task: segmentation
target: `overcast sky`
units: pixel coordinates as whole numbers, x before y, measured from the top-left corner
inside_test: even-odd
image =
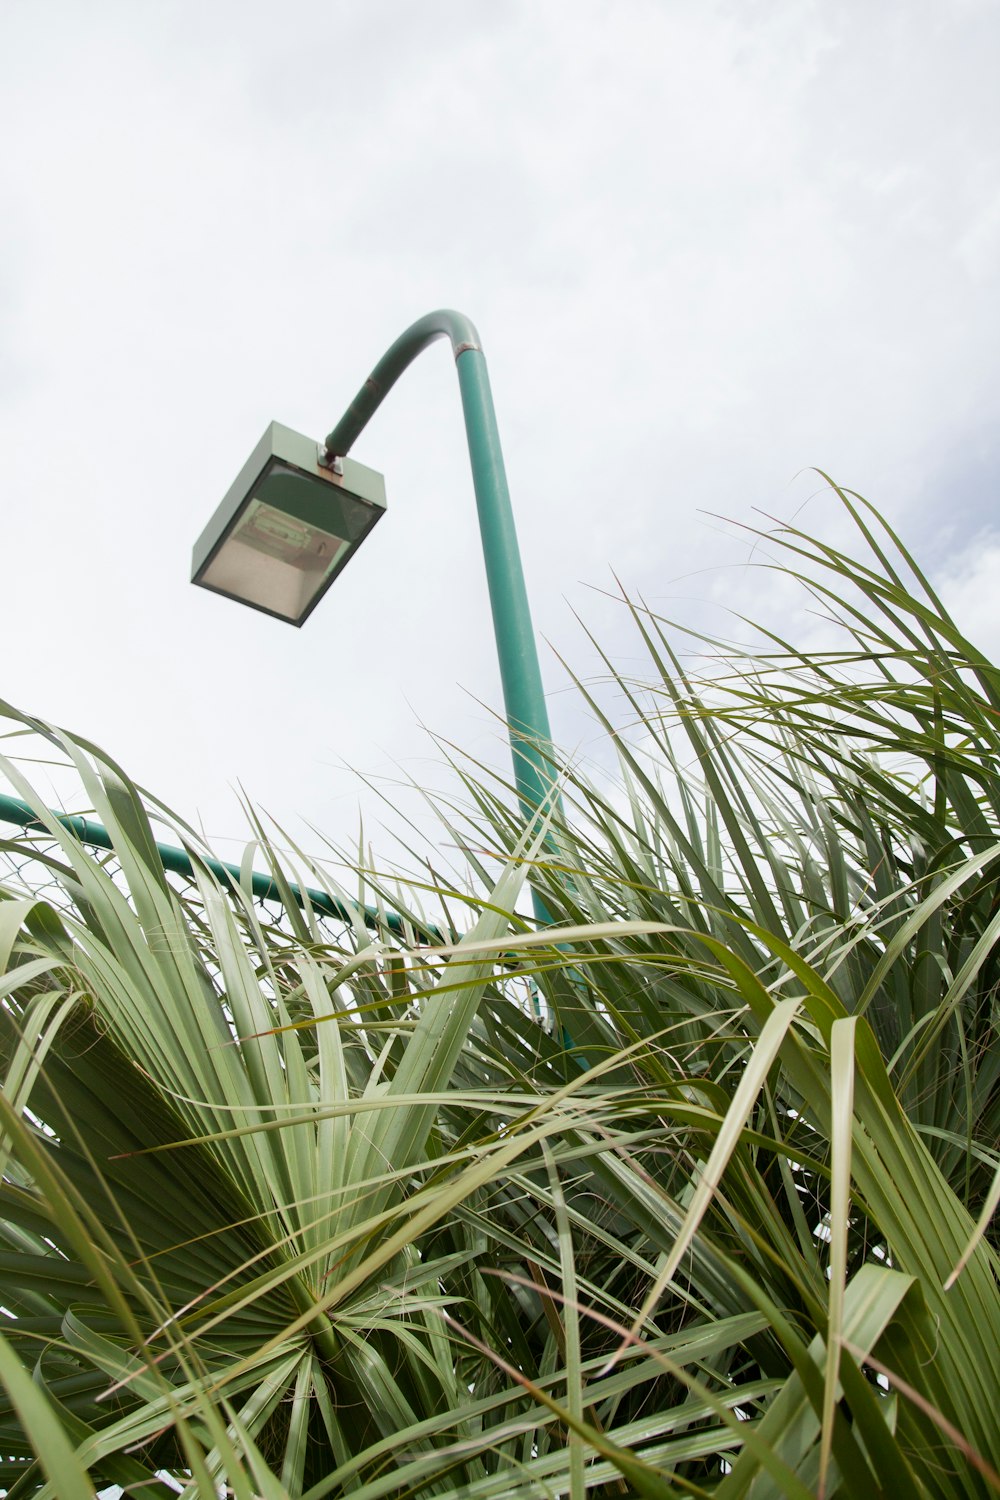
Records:
[[[190,547],[271,419],[321,438],[387,345],[418,315],[454,305],[477,322],[487,352],[537,633],[585,673],[592,665],[575,611],[625,664],[636,651],[622,611],[605,598],[613,569],[628,588],[682,619],[710,600],[766,609],[766,580],[741,566],[748,550],[703,513],[793,515],[822,533],[835,522],[810,465],[867,495],[899,525],[987,647],[1000,648],[997,399],[1000,388],[1000,6],[993,0],[613,0],[148,0],[0,0],[0,429],[4,458],[3,698],[102,743],[133,775],[237,858],[244,827],[235,787],[308,841],[305,823],[350,844],[361,806],[376,846],[381,805],[354,776],[440,778],[429,730],[500,766],[499,685],[454,366],[443,344],[420,357],[358,442],[354,456],[385,473],[390,512],[301,633],[189,585]],[[541,646],[555,738],[577,754],[601,753],[552,651]]]

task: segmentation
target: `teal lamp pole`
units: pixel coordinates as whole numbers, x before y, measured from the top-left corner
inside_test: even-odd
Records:
[[[551,733],[486,363],[477,331],[469,319],[456,311],[439,310],[416,321],[386,351],[339,422],[318,449],[305,438],[273,424],[196,545],[192,581],[300,625],[384,511],[382,477],[347,458],[353,444],[394,384],[419,354],[438,338],[450,339],[458,373],[519,803],[526,817],[535,814],[552,791]],[[545,907],[533,892],[536,915],[545,920]]]

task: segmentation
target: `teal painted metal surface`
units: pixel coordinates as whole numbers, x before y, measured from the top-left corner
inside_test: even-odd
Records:
[[[480,349],[466,349],[456,358],[502,682],[505,709],[510,728],[515,778],[520,800],[526,813],[539,807],[550,792],[553,774],[550,728],[537,651],[485,358]]]
[[[325,440],[329,459],[345,455],[398,378],[421,352],[440,337],[450,339],[456,360],[500,667],[505,710],[510,728],[515,781],[522,809],[527,817],[538,810],[550,792],[553,777],[549,720],[486,363],[476,327],[462,313],[441,309],[418,320],[399,337],[380,360],[346,412]]]
[[[344,415],[325,440],[326,451],[332,456],[346,456],[356,439],[389,391],[412,362],[432,343],[441,338],[449,337],[456,359],[465,349],[481,349],[478,332],[469,319],[453,310],[438,310],[423,317],[409,327],[390,347],[376,365]]]
[[[308,903],[323,915],[350,923],[353,915],[360,914],[367,928],[376,928],[382,920],[394,932],[403,936],[405,928],[404,920],[395,912],[379,913],[368,907],[357,908],[354,914],[327,892],[289,882],[288,889],[301,908]],[[49,816],[84,844],[114,852],[113,840],[107,829],[96,821],[78,816],[65,815],[49,810]],[[49,831],[30,805],[13,797],[0,794],[0,821],[44,832]],[[156,849],[165,870],[194,879],[194,868],[190,857],[182,848],[156,843]],[[251,889],[253,897],[283,903],[282,891],[271,875],[263,872],[252,872]],[[243,889],[241,870],[238,866],[207,858],[202,861],[224,886],[232,885]],[[419,937],[439,943],[446,940],[435,926],[410,923],[411,927]]]

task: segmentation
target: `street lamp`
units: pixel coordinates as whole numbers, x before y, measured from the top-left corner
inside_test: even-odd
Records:
[[[271,424],[194,547],[192,582],[300,627],[386,509],[382,476],[350,460],[339,460],[335,469],[321,464],[317,445],[278,423]]]
[[[400,375],[429,344],[442,337],[450,338],[458,373],[518,796],[525,815],[536,813],[552,789],[551,734],[487,370],[476,328],[462,313],[444,310],[428,314],[408,328],[383,356],[336,427],[320,445],[276,423],[271,425],[194,548],[192,582],[300,626],[386,509],[382,477],[345,456]]]

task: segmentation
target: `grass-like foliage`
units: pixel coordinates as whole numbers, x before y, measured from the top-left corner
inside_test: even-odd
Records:
[[[862,501],[837,491],[859,527],[861,561],[788,528],[769,537],[839,631],[830,648],[806,654],[770,635],[749,652],[702,639],[699,682],[661,620],[630,605],[650,663],[643,683],[618,678],[627,723],[605,723],[621,772],[596,788],[568,768],[548,823],[525,832],[505,788],[467,778],[476,810],[446,836],[500,858],[472,865],[468,890],[389,891],[363,879],[355,926],[336,931],[307,904],[266,913],[240,884],[222,885],[195,833],[172,820],[197,872],[187,887],[165,873],[153,839],[166,815],[94,747],[5,710],[11,732],[41,734],[76,770],[83,800],[113,837],[114,857],[80,844],[9,761],[5,774],[46,826],[3,843],[13,874],[0,894],[0,1154],[0,1485],[11,1495],[85,1496],[115,1484],[131,1495],[489,1499],[556,1496],[963,1497],[999,1488],[1000,1307],[990,1218],[998,1196],[997,982],[1000,975],[1000,673],[970,645],[898,543]],[[526,879],[542,892],[552,924],[540,930],[519,913]],[[264,831],[253,857],[287,879]],[[404,923],[360,916],[391,901]],[[427,918],[448,942],[426,946]],[[331,888],[318,863],[308,881]]]

